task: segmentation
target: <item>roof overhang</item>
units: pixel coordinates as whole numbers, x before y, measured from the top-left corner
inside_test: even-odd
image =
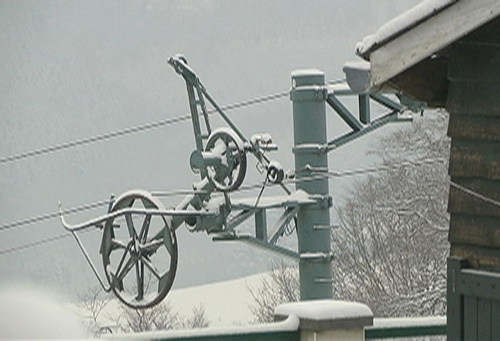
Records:
[[[388,88],[409,93],[416,99],[424,99],[434,106],[441,106],[440,99],[433,103],[433,98],[439,97],[438,93],[446,90],[447,49],[455,42],[469,33],[491,21],[500,15],[500,0],[427,0],[385,24],[374,34],[366,37],[356,48],[357,54],[367,61],[364,65],[360,63],[347,63],[344,68],[348,82],[352,89],[358,93],[379,91],[384,88]],[[409,92],[408,87],[413,88]]]

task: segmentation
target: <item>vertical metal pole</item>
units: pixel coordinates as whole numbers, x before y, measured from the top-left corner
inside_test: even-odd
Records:
[[[370,113],[370,99],[369,95],[365,94],[361,94],[363,95],[359,95],[358,99],[359,109],[359,116],[360,120],[363,124],[367,124],[371,122]]]
[[[318,206],[302,206],[297,214],[298,222],[298,246],[301,257],[299,267],[301,300],[308,300],[332,298],[333,293],[332,288],[331,251],[330,230],[324,227],[330,226],[329,208],[331,204],[327,177],[321,177],[313,180],[303,181],[309,177],[320,174],[317,170],[326,171],[328,166],[327,152],[325,147],[327,142],[326,127],[326,108],[325,101],[327,94],[324,84],[324,73],[318,70],[300,70],[292,72],[292,83],[291,98],[293,106],[294,141],[295,166],[297,179],[296,190],[302,189],[310,194],[322,196],[325,200]]]
[[[255,214],[255,226],[256,238],[257,238],[266,242],[267,242],[267,225],[266,210],[264,209],[259,209]]]

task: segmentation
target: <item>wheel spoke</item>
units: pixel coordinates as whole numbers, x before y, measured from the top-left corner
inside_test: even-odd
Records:
[[[141,247],[141,251],[146,254],[149,255],[153,254],[154,253],[158,250],[158,248],[164,244],[164,241],[161,239],[156,239],[158,240],[154,240],[142,245]]]
[[[120,272],[124,262],[127,256],[127,255],[130,251],[130,242],[125,248],[125,250],[121,258],[120,259],[120,263],[119,261],[118,266],[116,270],[116,274],[118,274]]]
[[[159,280],[158,287],[158,292],[160,292],[168,282],[169,276],[170,271],[167,271],[164,275],[163,274]]]
[[[139,236],[139,242],[143,243],[145,242],[147,238],[147,234],[148,234],[152,216],[149,214],[145,216],[144,220]]]
[[[135,229],[133,221],[131,214],[125,214],[126,221],[129,234],[129,235],[134,241],[137,239],[137,235]]]
[[[117,274],[116,279],[120,281],[122,281],[125,277],[130,271],[134,266],[136,263],[136,261],[131,257],[130,257],[121,271],[122,272],[118,272],[117,270]]]
[[[107,271],[108,271],[110,277],[110,281],[111,287],[115,288],[119,290],[123,290],[123,281],[117,279],[117,277],[112,272],[109,268]],[[110,268],[110,266],[107,267]]]
[[[155,204],[152,202],[143,198],[141,200],[145,208],[150,209],[155,209],[157,208]]]
[[[144,295],[144,264],[141,262],[135,262],[136,275],[137,279],[137,294],[136,299],[138,300],[142,300]]]
[[[157,279],[161,279],[161,276],[159,270],[153,265],[148,257],[143,257],[141,260],[144,265],[148,268]]]
[[[117,249],[127,249],[127,246],[123,241],[112,238],[111,241],[110,248],[111,246],[111,251],[113,251]]]

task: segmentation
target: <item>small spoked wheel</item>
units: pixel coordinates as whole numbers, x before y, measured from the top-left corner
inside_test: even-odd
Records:
[[[101,251],[105,273],[111,288],[118,298],[129,307],[138,309],[152,307],[163,300],[171,288],[174,280],[177,267],[178,254],[176,236],[171,223],[171,218],[155,214],[140,212],[147,210],[164,210],[162,203],[146,191],[132,191],[125,193],[116,200],[111,209],[110,213],[127,210],[113,218],[107,220],[104,229]]]
[[[231,130],[227,128],[220,128],[213,131],[206,144],[205,151],[211,152],[220,155],[221,159],[221,163],[217,165],[207,167],[207,174],[210,180],[212,181],[216,188],[222,191],[232,191],[238,188],[242,183],[246,173],[247,163],[246,154],[244,150],[243,143],[239,137]]]

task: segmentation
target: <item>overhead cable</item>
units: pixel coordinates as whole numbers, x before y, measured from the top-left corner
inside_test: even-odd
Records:
[[[191,119],[191,115],[184,115],[136,126],[102,134],[50,146],[13,155],[0,158],[0,164],[4,164],[47,154],[77,147],[115,138],[145,131],[186,121]],[[279,93],[263,96],[227,105],[221,108],[222,110],[229,111],[261,103],[279,99],[289,95],[288,91]],[[216,109],[208,110],[208,114],[212,114],[216,112]]]
[[[70,233],[63,234],[29,243],[19,245],[15,247],[5,249],[0,251],[0,255],[8,254],[26,249],[45,244],[70,237],[72,237]],[[500,201],[495,200],[491,198],[485,196],[477,192],[449,180],[449,184],[454,187],[479,199],[495,205],[500,207]],[[308,178],[304,181],[309,181],[312,179]],[[82,232],[88,232],[88,230]]]
[[[450,180],[450,185],[466,193],[479,199],[492,204],[500,207],[500,202],[494,199],[485,196],[477,192],[463,186],[455,182]]]
[[[60,214],[59,212],[52,212],[28,218],[23,219],[13,222],[1,225],[0,226],[0,231],[9,230],[18,227],[48,220],[59,218]],[[104,200],[96,202],[87,204],[71,208],[65,209],[62,213],[66,215],[88,210],[104,206],[110,204],[110,200]]]
[[[442,158],[430,158],[426,159],[411,161],[405,161],[398,163],[389,164],[385,164],[378,166],[371,167],[352,170],[348,170],[340,172],[329,172],[327,173],[333,177],[337,177],[352,176],[366,174],[375,172],[392,170],[397,169],[404,168],[412,166],[421,166],[431,164],[439,163],[446,164],[447,160]]]
[[[444,159],[439,158],[437,159],[427,159],[416,161],[409,161],[372,167],[349,170],[338,172],[321,172],[304,177],[298,178],[289,178],[282,182],[292,184],[316,180],[329,177],[336,178],[347,176],[354,176],[400,168],[412,166],[419,166],[434,163],[444,163]],[[48,220],[59,218],[60,212],[52,212],[0,225],[0,232]],[[64,209],[62,213],[67,215],[108,205],[112,202],[109,199],[70,208]],[[175,191],[153,191],[151,195],[162,197],[193,194],[198,193],[204,193],[203,191],[187,190],[177,190]],[[265,183],[259,182],[254,184],[244,185],[234,192],[241,192],[256,189],[261,189],[263,185],[267,187],[276,186],[280,184]]]
[[[68,233],[63,233],[65,234],[60,234],[55,236],[42,239],[36,241],[23,244],[13,247],[2,250],[0,250],[0,255],[3,255],[12,253],[20,251],[38,246],[54,242],[59,240],[66,239],[72,237],[72,234]],[[90,230],[86,230],[81,232],[82,233],[86,233],[92,231]]]

